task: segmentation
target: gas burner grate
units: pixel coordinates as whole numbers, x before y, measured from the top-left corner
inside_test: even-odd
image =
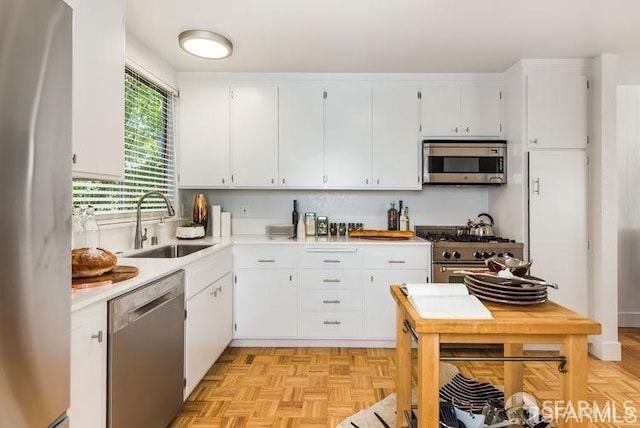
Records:
[[[471,235],[462,235],[460,236],[447,233],[418,233],[418,237],[428,240],[432,242],[468,242],[491,243],[515,243],[515,240],[499,237],[482,237]]]

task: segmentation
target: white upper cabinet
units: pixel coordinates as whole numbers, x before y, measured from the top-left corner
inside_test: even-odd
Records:
[[[527,98],[527,107],[526,120],[528,148],[587,148],[587,143],[588,116],[587,89],[587,78],[583,76],[551,76],[529,75],[526,82]]]
[[[429,136],[438,137],[497,136],[502,135],[501,119],[502,103],[501,86],[497,84],[461,84],[453,82],[437,83],[422,87],[422,136]]]
[[[192,187],[197,188],[208,187],[219,188],[229,187],[231,182],[230,175],[229,116],[229,88],[225,86],[214,86],[203,84],[183,84],[180,91],[179,178],[179,187]]]
[[[323,175],[324,102],[323,97],[323,85],[316,83],[292,83],[279,86],[279,187],[309,188],[320,188],[324,186]]]
[[[373,90],[373,184],[374,188],[397,189],[421,189],[420,175],[419,132],[419,103],[417,87],[392,85],[376,85]]]
[[[326,86],[325,110],[324,155],[326,183],[329,188],[371,188],[372,160],[372,89],[370,85],[356,82],[333,83]]]
[[[72,169],[74,178],[114,179],[121,180],[124,176],[124,50],[125,46],[124,7],[124,0],[71,0],[67,2],[73,9],[73,107],[72,142],[73,150]]]
[[[231,137],[232,183],[234,187],[276,187],[278,179],[278,88],[274,86],[238,86],[231,89],[231,108],[230,117]]]

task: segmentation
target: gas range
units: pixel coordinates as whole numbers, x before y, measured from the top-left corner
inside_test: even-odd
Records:
[[[465,234],[459,235],[457,231],[464,230],[464,226],[416,226],[415,231],[417,236],[432,242],[432,263],[448,263],[476,265],[484,264],[484,260],[494,255],[507,255],[522,259],[524,245],[508,238],[498,237],[481,237]]]

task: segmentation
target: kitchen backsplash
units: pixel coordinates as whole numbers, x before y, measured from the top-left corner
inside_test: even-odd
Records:
[[[397,206],[399,200],[403,200],[404,206],[408,207],[412,225],[417,224],[466,224],[467,220],[488,209],[488,187],[470,187],[460,188],[441,187],[425,189],[420,192],[408,191],[373,191],[248,190],[181,190],[180,194],[181,204],[178,208],[183,210],[185,217],[189,216],[192,210],[195,193],[205,192],[210,205],[221,205],[223,211],[231,212],[233,234],[264,233],[264,224],[291,220],[292,200],[298,200],[298,211],[302,217],[306,211],[329,217],[329,222],[362,222],[367,229],[386,229],[387,225],[386,215],[390,202],[395,202]]]

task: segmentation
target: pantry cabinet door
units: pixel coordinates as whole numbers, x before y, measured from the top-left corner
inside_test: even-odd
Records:
[[[585,76],[547,76],[529,75],[527,79],[527,139],[529,148],[586,148],[588,127],[587,80]]]
[[[332,188],[371,188],[372,160],[372,90],[370,85],[351,83],[345,84],[333,84],[327,86],[327,97],[325,101],[325,138],[324,143],[325,151],[324,156],[325,164],[326,186]]]
[[[395,189],[421,189],[420,175],[419,128],[419,102],[418,95],[419,91],[416,87],[392,85],[380,86],[374,87],[373,94],[373,184],[374,188]]]
[[[318,188],[323,186],[323,140],[324,134],[323,125],[324,121],[323,104],[323,86],[318,83],[301,83],[281,85],[279,89],[279,187],[312,188]]]
[[[549,299],[584,315],[588,315],[588,286],[587,282],[588,256],[587,193],[587,153],[583,150],[538,150],[529,152],[529,232],[530,258],[535,261],[531,269],[532,275],[559,284],[559,290],[549,289]]]
[[[274,86],[239,86],[231,88],[231,118],[232,183],[234,187],[277,187],[278,173],[278,88]]]
[[[194,85],[185,84],[181,86],[179,101],[180,105],[179,169],[179,187],[206,188],[220,188],[229,187],[230,181],[229,112],[229,88],[225,86],[214,86],[198,84]]]

